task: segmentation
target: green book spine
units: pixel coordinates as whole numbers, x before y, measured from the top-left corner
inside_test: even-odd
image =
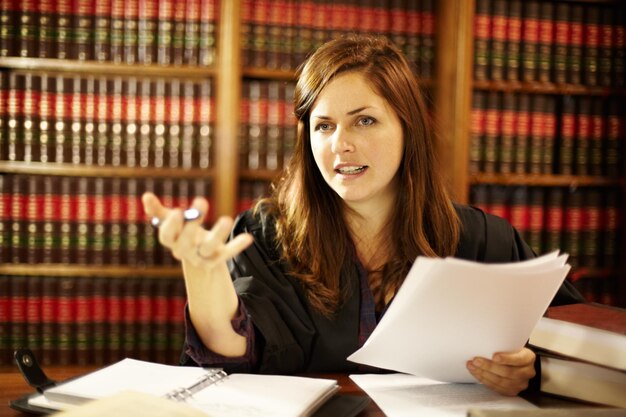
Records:
[[[553,75],[555,83],[562,84],[568,82],[568,56],[570,36],[571,27],[570,22],[570,14],[571,6],[567,3],[557,3],[554,18],[554,32]]]
[[[508,174],[514,172],[515,144],[515,139],[516,133],[515,129],[517,124],[517,108],[516,110],[517,102],[516,95],[512,93],[505,93],[503,96],[503,108],[501,114],[501,134],[499,166],[499,172],[501,173]]]
[[[42,343],[41,348],[42,352],[41,357],[41,364],[45,366],[58,363],[58,344],[59,340],[58,335],[58,296],[60,277],[43,277],[41,284],[42,301],[41,306],[41,335]]]
[[[605,160],[604,162],[606,175],[610,177],[617,177],[624,173],[624,165],[622,157],[625,147],[625,141],[626,123],[623,116],[623,110],[619,111],[622,102],[620,98],[614,96],[609,99],[608,108],[606,116],[606,141]]]
[[[563,243],[562,250],[569,254],[568,263],[572,266],[572,270],[575,271],[581,266],[581,256],[582,236],[583,220],[582,193],[581,188],[568,192],[564,204],[563,235]]]
[[[54,58],[56,55],[55,46],[56,30],[56,3],[52,0],[39,0],[36,23],[38,35],[37,57],[42,58]]]
[[[517,116],[514,157],[514,171],[518,174],[523,174],[528,172],[528,155],[529,149],[528,145],[530,132],[530,97],[526,94],[520,94],[518,98],[517,109]]]
[[[583,49],[583,66],[582,70],[583,76],[583,84],[595,87],[598,83],[598,64],[600,45],[600,7],[593,5],[585,7],[584,13],[583,36],[584,40]]]
[[[505,53],[507,22],[507,4],[506,0],[494,0],[492,6],[491,17],[492,21],[491,30],[491,44],[489,56],[490,58],[489,64],[490,70],[490,79],[499,81],[504,79],[506,53]]]
[[[73,277],[59,277],[59,287],[57,301],[57,324],[58,352],[57,359],[59,365],[69,365],[75,363],[76,347],[76,284],[77,278]]]
[[[484,158],[483,171],[487,173],[492,173],[497,172],[499,160],[501,124],[501,98],[499,92],[492,91],[487,94],[487,106],[485,114],[485,126],[484,149]]]
[[[576,131],[576,100],[571,96],[564,96],[563,101],[560,120],[560,131],[559,154],[558,173],[565,175],[572,175],[574,171],[575,139]]]
[[[567,69],[568,73],[568,82],[571,84],[581,84],[582,80],[581,76],[583,48],[584,39],[583,22],[584,9],[582,5],[576,4],[572,4],[569,22],[570,28],[570,39],[568,51]]]
[[[589,156],[591,129],[591,101],[590,97],[582,96],[578,98],[578,102],[576,126],[576,144],[575,167],[575,173],[578,175],[589,175]]]
[[[538,47],[539,37],[539,2],[535,1],[526,1],[524,5],[522,25],[522,52],[521,75],[523,81],[535,81],[537,77]]]
[[[543,236],[545,231],[545,214],[546,210],[544,189],[540,187],[532,187],[529,191],[529,227],[528,234],[526,238],[527,242],[534,251],[539,254],[545,252],[545,248]]]

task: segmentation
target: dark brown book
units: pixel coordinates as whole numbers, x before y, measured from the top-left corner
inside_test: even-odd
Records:
[[[491,9],[491,4],[489,0],[476,0],[476,9],[474,19],[474,79],[479,80],[485,80],[489,78],[490,46],[492,18]]]
[[[172,59],[171,63],[175,65],[182,65],[184,61],[185,33],[185,27],[186,23],[185,14],[186,8],[178,3],[173,6],[172,20],[171,43]]]
[[[20,57],[37,57],[37,25],[38,21],[37,16],[37,5],[35,0],[21,0],[19,3],[19,35],[17,38],[18,42],[17,47],[17,55]]]
[[[501,124],[501,98],[499,93],[495,91],[491,91],[487,93],[487,105],[485,113],[485,125],[484,148],[484,152],[483,171],[487,173],[492,173],[497,172],[499,160]]]
[[[590,5],[585,7],[583,28],[584,32],[583,36],[584,40],[583,53],[583,66],[582,70],[583,76],[583,84],[595,87],[598,83],[598,64],[600,44],[600,8],[595,5]]]
[[[471,205],[480,209],[486,212],[490,212],[489,205],[489,186],[485,184],[478,184],[472,186],[470,190],[470,201]]]
[[[10,336],[10,346],[14,349],[18,347],[27,346],[28,339],[27,338],[28,290],[28,281],[30,277],[26,276],[10,276],[10,287],[9,291],[10,297],[10,321],[11,325]]]
[[[482,171],[484,159],[484,145],[485,127],[486,105],[486,93],[482,91],[474,90],[472,98],[471,122],[470,129],[469,158],[469,169],[470,173],[477,173]]]
[[[0,213],[2,213],[0,219],[0,262],[4,263],[10,263],[12,258],[11,253],[11,231],[12,221],[11,198],[12,187],[9,175],[2,175],[0,178]]]
[[[519,72],[520,66],[521,45],[522,37],[522,0],[508,0],[506,31],[505,58],[506,76],[507,81],[518,81],[520,76]]]
[[[570,22],[570,17],[571,5],[568,3],[557,3],[554,18],[554,39],[553,62],[553,78],[555,83],[562,84],[568,82],[568,57],[570,38],[571,27]]]
[[[52,58],[56,57],[56,29],[57,13],[55,1],[51,0],[42,0],[38,1],[37,19],[36,27],[38,40],[37,53],[37,58]],[[0,23],[0,27],[4,26]]]
[[[557,125],[556,98],[553,96],[546,96],[543,132],[543,146],[541,158],[541,172],[544,174],[554,174],[556,150]]]
[[[489,186],[489,212],[494,215],[502,218],[510,221],[510,215],[509,194],[510,190],[509,187],[497,185]]]
[[[524,174],[528,172],[528,142],[530,135],[530,97],[526,94],[519,94],[517,102],[517,111],[515,129],[515,147],[513,157],[513,166],[516,174]]]
[[[552,69],[553,65],[552,61],[554,52],[554,38],[555,34],[554,27],[554,15],[555,5],[550,2],[541,2],[539,12],[538,35],[537,72],[537,80],[543,82],[549,82],[553,80],[552,73]]]
[[[153,64],[157,58],[157,16],[159,5],[158,0],[138,0],[137,35],[137,59],[139,63],[148,64]],[[197,65],[197,33],[195,33],[196,38],[190,38],[189,42],[194,45],[195,62]],[[189,18],[194,19],[194,23],[190,23],[190,26],[197,28],[199,27],[197,20],[199,20],[198,16],[192,15]],[[199,14],[197,6],[192,9]],[[189,4],[194,5],[194,2],[188,2]],[[190,34],[190,37],[194,35]]]
[[[171,0],[163,0],[158,2],[158,10],[157,14],[158,18],[157,22],[157,58],[156,62],[161,65],[168,65],[172,63],[172,38],[173,14],[174,2]]]
[[[604,165],[603,161],[604,157],[604,143],[606,135],[606,128],[605,124],[606,120],[604,112],[604,107],[605,99],[601,97],[593,97],[591,103],[589,146],[588,162],[589,166],[588,171],[590,175],[601,176],[604,170]]]
[[[539,1],[527,1],[522,4],[524,4],[522,26],[522,48],[521,79],[524,81],[535,81],[537,77],[538,51],[539,41]]]
[[[576,129],[576,105],[575,98],[571,96],[564,96],[562,99],[562,107],[560,116],[558,169],[557,173],[565,175],[572,175],[574,172]]]
[[[615,96],[609,98],[607,107],[606,122],[605,158],[604,162],[606,175],[610,177],[615,177],[624,173],[623,162],[619,163],[621,159],[620,155],[623,155],[625,145],[624,141],[626,129],[626,123],[623,116],[623,107],[620,112],[620,107],[622,102],[620,98]]]
[[[591,98],[587,96],[579,96],[578,101],[576,120],[576,138],[575,173],[578,175],[589,175],[589,155],[591,131]]]
[[[581,250],[581,266],[592,270],[600,267],[601,263],[600,257],[601,239],[602,217],[602,195],[600,189],[593,187],[584,190],[582,213],[583,220]]]
[[[76,352],[76,280],[79,278],[71,277],[59,277],[59,283],[57,299],[57,338],[58,342],[57,347],[57,359],[59,365],[68,365],[74,363]]]
[[[93,363],[92,353],[93,351],[93,300],[92,296],[93,290],[93,284],[92,277],[79,277],[75,283],[75,315],[74,319],[75,323],[75,356],[73,363],[80,365],[85,365]]]
[[[215,61],[217,33],[216,35],[216,23],[218,16],[218,7],[216,0],[200,0],[200,18],[199,35],[198,58],[199,65],[204,66],[212,65]]]
[[[14,56],[17,54],[16,47],[16,39],[15,34],[18,33],[19,15],[19,9],[11,7],[11,2],[4,2],[0,2],[0,57],[5,57]]]
[[[562,250],[569,255],[568,261],[574,272],[580,265],[581,251],[582,247],[583,217],[583,194],[581,189],[576,189],[571,191],[566,195],[563,210],[564,215],[563,220],[563,225]]]
[[[108,292],[106,298],[107,306],[107,323],[106,346],[106,363],[112,363],[118,361],[124,357],[122,349],[123,329],[123,319],[124,315],[123,306],[124,279],[110,279],[107,286]]]
[[[533,174],[541,174],[543,169],[543,163],[542,159],[545,148],[545,125],[547,112],[546,107],[547,97],[543,95],[532,95],[531,100],[529,150],[529,172]]]
[[[581,84],[582,80],[582,65],[584,38],[583,24],[584,10],[584,6],[579,4],[572,4],[571,7],[569,23],[570,30],[567,66],[567,71],[568,75],[567,80],[569,84]]]
[[[154,313],[152,298],[155,292],[156,283],[154,279],[143,279],[137,278],[138,284],[136,303],[136,313],[137,311],[136,324],[137,339],[136,351],[137,359],[144,360],[153,360],[152,349],[152,329],[151,325]]]
[[[510,222],[525,240],[529,236],[530,230],[530,213],[529,190],[527,186],[519,186],[512,189],[510,204]]]
[[[57,277],[44,277],[41,282],[41,293],[42,297],[41,314],[41,336],[42,342],[41,347],[42,353],[40,357],[42,365],[51,365],[57,363],[58,353],[58,298],[58,291],[60,279]]]
[[[72,0],[56,0],[56,13],[57,17],[56,22],[56,45],[55,50],[57,59],[70,59],[74,58],[72,55],[72,45],[73,37]]]
[[[561,188],[549,188],[547,192],[545,203],[545,242],[544,251],[547,252],[561,249],[563,242],[564,214],[564,190]]]
[[[25,319],[26,333],[26,342],[25,346],[32,350],[37,357],[41,356],[43,348],[42,331],[42,307],[43,303],[42,290],[42,281],[49,277],[32,276],[26,277],[26,290],[25,307],[26,315]],[[18,347],[19,345],[14,346]]]
[[[540,187],[531,187],[528,192],[529,206],[529,228],[527,236],[525,236],[525,240],[536,253],[544,253],[544,241],[543,237],[545,229],[545,216],[546,208],[544,196],[545,194],[544,189]]]
[[[611,86],[612,79],[611,75],[613,66],[612,57],[613,52],[612,48],[614,35],[613,18],[613,9],[610,7],[601,7],[600,12],[599,41],[597,70],[598,78],[598,85],[605,86]]]
[[[95,2],[95,9],[93,35],[94,60],[101,62],[105,62],[111,60],[111,40],[110,36],[112,11],[112,0],[103,0]]]
[[[619,215],[618,196],[619,190],[611,189],[604,193],[603,210],[603,241],[602,250],[604,267],[608,269],[614,269],[618,264],[620,237],[618,230],[619,226]]]
[[[613,64],[612,81],[611,85],[617,87],[623,87],[626,85],[624,80],[626,76],[625,66],[626,64],[626,13],[623,8],[613,8],[613,14],[614,18],[613,23],[613,55]]]
[[[100,365],[107,363],[108,333],[108,302],[107,304],[109,282],[116,280],[109,277],[93,277],[91,280],[92,287],[91,294],[91,349],[91,359],[93,364]]]
[[[419,74],[421,78],[426,79],[432,78],[434,74],[434,58],[436,28],[435,17],[435,6],[433,0],[420,0],[421,18],[420,59]]]
[[[268,46],[269,16],[271,7],[269,1],[270,0],[261,0],[259,1],[255,1],[252,12],[252,18],[251,35],[253,40],[252,43],[252,54],[250,63],[253,67],[260,68],[264,68],[267,66],[268,50]]]
[[[507,4],[507,0],[493,0],[491,14],[491,41],[489,58],[490,79],[498,81],[504,79],[505,67],[506,24]]]
[[[73,9],[73,34],[74,40],[73,45],[75,49],[72,53],[72,58],[82,61],[94,59],[94,32],[95,2],[88,0],[74,0]],[[126,2],[127,7],[134,2]]]

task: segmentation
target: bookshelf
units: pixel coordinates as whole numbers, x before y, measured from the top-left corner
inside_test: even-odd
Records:
[[[213,208],[207,224],[220,215],[233,215],[251,205],[256,197],[267,192],[267,185],[281,174],[281,167],[288,158],[288,137],[294,133],[293,120],[288,118],[289,88],[295,81],[295,68],[314,46],[343,32],[360,31],[384,33],[398,43],[416,66],[425,92],[429,97],[442,141],[441,153],[450,189],[457,202],[479,204],[475,192],[487,187],[518,195],[516,189],[545,190],[594,189],[594,193],[615,190],[626,196],[626,171],[613,175],[547,172],[535,173],[506,173],[471,170],[474,94],[505,96],[543,97],[559,103],[555,114],[560,114],[562,97],[607,100],[625,95],[625,87],[608,84],[561,83],[529,79],[496,79],[475,77],[477,3],[486,0],[466,1],[447,0],[334,2],[244,0],[187,2],[205,9],[199,14],[185,9],[173,10],[171,0],[129,1],[126,10],[121,0],[111,0],[93,12],[91,24],[112,27],[109,49],[102,48],[80,57],[86,43],[101,41],[106,32],[95,29],[91,39],[82,28],[62,59],[52,53],[22,54],[20,49],[32,44],[38,26],[41,42],[53,43],[45,18],[53,16],[62,30],[69,34],[63,13],[74,17],[77,26],[90,9],[78,8],[73,15],[61,0],[57,12],[35,8],[34,2],[22,2],[19,10],[0,9],[0,84],[1,90],[0,164],[3,222],[0,284],[9,286],[15,276],[24,286],[23,277],[62,286],[62,278],[88,283],[96,275],[113,283],[132,276],[131,281],[180,282],[180,267],[161,251],[136,199],[145,180],[167,195],[169,203],[184,205],[195,193],[209,197]],[[136,80],[138,92],[144,79],[151,88],[173,80],[182,85],[197,86],[191,101],[179,107],[178,120],[182,126],[184,108],[205,108],[205,113],[194,112],[194,136],[204,129],[210,154],[204,164],[194,163],[154,166],[152,158],[148,164],[94,164],[9,158],[4,150],[9,144],[9,74],[75,80]],[[59,228],[58,241],[80,250],[70,260],[42,262],[28,254],[29,231],[33,217],[26,216],[18,228],[18,240],[11,239],[11,216],[22,218],[18,211],[51,203],[50,183],[68,190],[76,196],[54,204],[79,204],[86,201],[94,207],[74,218],[57,207],[60,220],[48,216],[34,228],[45,228],[48,222]],[[592,277],[618,284],[611,289],[612,303],[626,306],[626,267],[622,261],[609,268],[580,267],[575,277]],[[249,139],[254,128],[265,133],[254,146],[269,144],[271,127],[276,128],[283,144],[270,164],[265,147],[264,162],[248,164]],[[611,206],[615,222],[614,239],[623,234],[626,202],[621,197]],[[126,294],[127,303],[140,305],[135,283],[122,290],[117,285],[111,303],[116,304]],[[81,240],[66,242],[86,227],[93,238],[88,244],[112,246],[96,256]],[[0,350],[5,361],[10,347],[27,336],[28,330],[21,329],[11,336],[0,337]],[[278,121],[269,127],[249,118],[251,110]],[[617,7],[617,1],[570,1],[560,3]],[[184,38],[185,18],[180,13],[202,21]],[[128,323],[157,327],[135,310]],[[25,304],[17,303],[15,312],[1,315],[25,321]],[[541,223],[533,242],[556,237]],[[104,191],[93,199],[80,197],[79,187]],[[119,97],[130,96],[141,102],[141,93],[127,94],[134,82],[123,84]],[[617,136],[621,147],[617,163],[624,167],[624,131]],[[250,84],[267,94],[251,104]],[[5,258],[7,250],[16,244],[24,250],[14,258]],[[614,250],[616,260],[626,255],[623,240]],[[156,308],[164,301],[153,294],[144,294]],[[120,246],[120,237],[130,229],[134,238]],[[95,226],[103,217],[113,216],[97,234]],[[27,42],[19,41],[20,24],[25,25]],[[113,206],[123,204],[124,215],[114,213]],[[165,343],[173,353],[179,338]],[[145,122],[137,105],[136,125]],[[175,328],[180,316],[174,315],[168,329]],[[280,95],[269,100],[269,90],[278,90]],[[162,51],[169,45],[177,50],[169,55]],[[179,305],[183,296],[179,293],[171,302]],[[516,0],[488,0],[506,5]],[[162,33],[172,30],[170,44]],[[72,123],[71,105],[64,111]],[[10,42],[19,47],[6,54]],[[183,92],[173,97],[180,101],[186,98]],[[133,9],[140,2],[149,9]],[[134,47],[135,53],[127,52],[125,45]],[[187,184],[176,192],[174,184]],[[158,360],[164,360],[162,343]],[[203,54],[191,49],[205,47]],[[569,218],[561,205],[562,218]],[[508,214],[518,211],[508,206]],[[27,198],[42,194],[40,199]]]
[[[474,204],[509,219],[537,252],[560,248],[570,253],[573,270],[569,277],[589,300],[626,306],[626,268],[623,259],[626,249],[623,239],[626,181],[624,169],[626,157],[623,110],[619,110],[626,94],[624,86],[624,9],[615,1],[559,1],[476,0],[471,2],[444,1],[439,3],[438,26],[460,28],[456,33],[438,33],[436,110],[444,144],[443,156],[449,169],[450,187],[457,200]],[[507,146],[525,142],[527,147],[522,160]],[[520,128],[520,118],[528,124]],[[539,196],[541,204],[537,205],[534,196]],[[544,128],[533,130],[533,124]]]

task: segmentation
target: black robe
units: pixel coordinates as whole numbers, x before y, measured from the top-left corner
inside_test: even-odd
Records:
[[[231,237],[244,232],[252,233],[255,243],[228,263],[235,287],[251,318],[254,328],[258,362],[255,369],[242,368],[232,364],[225,366],[230,373],[240,371],[279,374],[289,374],[305,372],[357,372],[357,365],[345,359],[359,347],[358,338],[360,314],[360,293],[358,269],[356,262],[348,267],[341,277],[341,285],[348,288],[348,297],[331,320],[313,310],[307,301],[302,287],[297,279],[289,275],[286,267],[280,260],[276,245],[274,224],[270,219],[253,216],[249,210],[238,217],[232,231]],[[517,261],[535,257],[534,253],[509,223],[498,217],[487,214],[476,208],[457,204],[456,208],[462,223],[462,229],[456,257],[464,259],[492,263]],[[567,282],[561,286],[551,305],[557,305],[583,301],[582,296]],[[184,352],[180,361],[184,364],[195,364]]]

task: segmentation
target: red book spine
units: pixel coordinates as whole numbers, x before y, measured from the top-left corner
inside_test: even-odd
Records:
[[[598,84],[598,61],[600,45],[600,8],[594,5],[585,7],[585,14],[583,28],[583,66],[582,70],[583,74],[583,81],[585,85],[594,86]]]
[[[123,324],[124,316],[123,303],[122,299],[123,295],[124,280],[120,279],[109,279],[108,286],[108,292],[106,296],[107,310],[107,323],[106,346],[106,363],[113,363],[124,358],[122,350]]]
[[[571,41],[570,8],[571,6],[567,3],[557,3],[556,8],[554,26],[554,52],[553,56],[554,72],[554,83],[565,84],[568,80],[568,57],[569,45]]]
[[[583,17],[584,11],[582,5],[574,4],[571,7],[571,12],[569,22],[570,32],[568,55],[568,63],[567,67],[568,73],[568,82],[572,84],[581,84],[582,49],[584,41],[583,34]]]
[[[58,295],[59,277],[44,277],[41,283],[42,287],[41,316],[41,335],[42,341],[41,350],[42,348],[41,361],[41,365],[51,365],[57,363],[58,345],[57,317],[59,317],[58,312]]]
[[[179,353],[183,345],[185,337],[184,332],[184,312],[186,301],[184,281],[179,279],[167,279],[170,284],[168,327],[168,356],[167,363],[177,364]]]
[[[138,283],[139,287],[136,302],[136,309],[137,315],[136,319],[137,329],[137,347],[136,351],[138,359],[145,360],[154,360],[152,353],[152,338],[151,323],[155,312],[153,308],[152,298],[155,286],[155,280],[151,279],[138,279]]]
[[[7,366],[11,364],[12,353],[11,332],[12,328],[11,315],[11,302],[12,298],[11,285],[11,277],[0,275],[0,365]]]
[[[4,175],[0,177],[0,262],[5,263],[10,263],[12,259],[11,254],[11,248],[12,244],[11,239],[12,213],[12,195],[11,197],[12,188],[9,180],[10,176]]]
[[[57,300],[57,319],[58,355],[57,357],[59,365],[68,365],[74,362],[76,351],[76,315],[77,311],[76,294],[76,278],[70,277],[59,277],[59,288]]]
[[[172,28],[171,52],[172,56],[171,63],[175,65],[182,65],[184,62],[184,53],[185,31],[185,5],[173,5],[172,10]]]
[[[42,307],[43,303],[42,296],[42,277],[36,276],[31,276],[26,278],[27,282],[26,287],[25,310],[26,314],[26,346],[32,350],[39,358],[43,352],[42,327]]]
[[[12,276],[10,279],[10,287],[11,301],[10,305],[11,341],[10,345],[13,349],[27,345],[27,323],[28,312],[27,308],[28,294],[28,281],[29,277],[23,276]]]
[[[576,148],[575,171],[577,175],[589,175],[589,165],[588,161],[590,144],[591,128],[591,105],[590,98],[582,95],[578,100],[577,116],[576,123]]]
[[[535,174],[540,174],[542,171],[542,154],[544,150],[544,142],[546,114],[546,97],[541,95],[532,96],[531,106],[532,110],[530,114],[530,121],[531,125],[530,130],[530,142],[529,165],[529,172]]]
[[[575,101],[572,96],[565,96],[563,99],[562,111],[560,121],[560,143],[559,154],[558,173],[565,175],[572,175],[574,172],[575,138],[576,134],[576,124]]]
[[[95,277],[92,282],[91,303],[91,323],[92,327],[91,340],[92,351],[91,356],[93,364],[102,365],[107,362],[107,349],[109,332],[108,331],[107,322],[109,319],[109,312],[107,300],[109,282],[115,280],[107,277]]]
[[[474,79],[479,80],[485,80],[489,78],[490,45],[492,18],[489,0],[476,0],[476,10],[474,18]]]
[[[501,112],[500,107],[501,98],[499,93],[493,91],[488,93],[487,98],[487,108],[485,114],[485,126],[484,149],[484,158],[483,171],[489,173],[493,173],[497,171],[499,162],[499,158],[501,126]]]
[[[100,62],[105,62],[111,60],[111,31],[112,5],[112,0],[100,0],[95,2],[95,8],[93,36],[94,48],[94,59]],[[116,37],[119,32],[115,32]]]
[[[573,271],[580,267],[581,248],[582,238],[583,217],[582,200],[582,193],[580,188],[569,193],[566,197],[564,212],[563,227],[563,243],[562,250],[569,255],[568,261],[571,266]]]
[[[561,249],[563,241],[562,236],[564,225],[564,209],[563,200],[564,202],[563,190],[559,188],[552,188],[548,190],[546,200],[545,224],[546,238],[544,250],[548,252]]]
[[[610,97],[606,117],[606,139],[605,162],[605,171],[607,176],[614,177],[618,176],[624,173],[623,162],[620,164],[621,159],[620,154],[623,155],[623,151],[626,141],[626,123],[620,115],[620,111],[621,99],[617,97]]]
[[[493,80],[503,80],[505,73],[505,53],[507,22],[507,2],[504,0],[494,0],[493,2],[492,17],[490,57],[490,78]]]
[[[524,16],[522,22],[522,56],[521,75],[523,81],[535,81],[537,77],[538,44],[539,40],[539,2],[535,1],[524,2]]]
[[[74,22],[74,46],[77,50],[71,54],[74,58],[82,61],[94,59],[94,21],[96,13],[95,6],[95,2],[91,0],[73,0]]]
[[[123,313],[122,320],[122,327],[123,331],[122,336],[121,352],[124,357],[136,357],[137,351],[136,352],[138,334],[137,311],[137,300],[139,281],[135,278],[131,278],[129,279],[125,279],[122,286],[122,309]]]
[[[546,101],[544,117],[543,138],[543,147],[541,157],[541,172],[544,174],[552,174],[554,170],[555,160],[555,153],[557,130],[556,97],[547,96]]]
[[[84,365],[91,364],[93,360],[92,354],[94,345],[93,340],[93,302],[92,298],[93,286],[91,277],[82,277],[76,279],[75,288],[75,335],[76,345],[75,356],[72,362],[79,365]]]
[[[518,81],[519,77],[522,31],[522,2],[519,0],[510,0],[508,4],[506,28],[506,42],[505,46],[506,60],[506,79],[510,81]]]
[[[54,58],[56,55],[55,47],[56,27],[56,18],[55,14],[57,9],[56,0],[40,0],[38,3],[37,19],[36,28],[38,31],[38,40],[37,57],[42,58]]]
[[[553,51],[555,31],[554,28],[554,4],[547,2],[542,2],[540,6],[538,30],[539,31],[538,48],[537,79],[542,82],[549,82],[553,80],[552,73],[552,62],[554,51]]]
[[[528,234],[526,237],[526,241],[535,252],[539,254],[544,253],[544,241],[543,237],[545,225],[545,217],[546,207],[544,199],[544,189],[540,187],[534,187],[529,190],[529,227]]]
[[[522,186],[513,188],[510,207],[510,220],[511,224],[525,240],[529,236],[530,230],[530,210],[528,190],[527,186]]]
[[[152,341],[152,350],[153,360],[159,363],[168,363],[168,336],[169,332],[168,319],[172,313],[169,309],[168,297],[171,293],[169,282],[167,279],[160,279],[156,281],[154,297],[152,299],[153,304],[152,309],[153,313]]]
[[[421,78],[428,79],[433,76],[434,56],[434,48],[436,25],[434,11],[434,5],[433,0],[420,0],[421,15],[420,60],[419,74]]]
[[[57,33],[56,40],[56,58],[61,59],[73,59],[71,48],[71,44],[73,35],[72,24],[73,24],[72,17],[73,16],[72,9],[72,0],[57,0],[57,8],[56,12],[57,16],[56,29]]]
[[[501,129],[500,158],[499,172],[508,174],[514,172],[515,145],[515,141],[517,122],[517,115],[516,106],[517,104],[516,95],[512,93],[505,93],[503,96],[503,109],[501,113]]]
[[[518,98],[517,117],[514,156],[514,171],[518,174],[524,174],[528,172],[528,143],[530,132],[531,119],[530,118],[530,97],[526,94],[520,94]]]

